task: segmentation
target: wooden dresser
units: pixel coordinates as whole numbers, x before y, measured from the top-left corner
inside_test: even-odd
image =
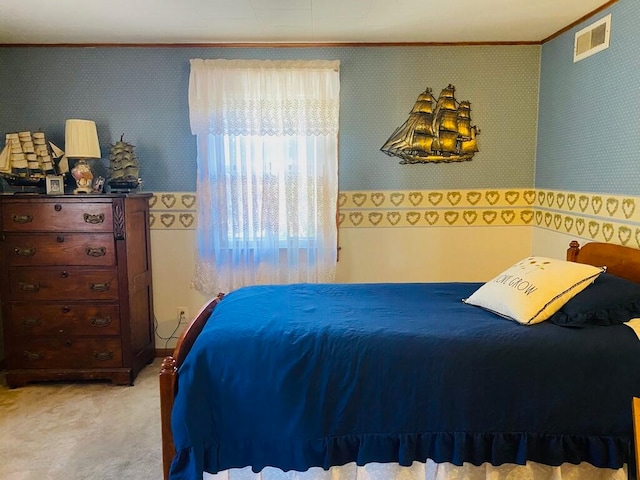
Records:
[[[54,380],[106,379],[118,384],[132,384],[139,371],[154,359],[154,329],[149,228],[149,194],[89,194],[81,195],[0,195],[0,217],[2,249],[1,299],[8,386],[17,387],[31,381]]]

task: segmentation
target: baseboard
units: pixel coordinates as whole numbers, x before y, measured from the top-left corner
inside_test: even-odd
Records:
[[[173,348],[159,348],[155,349],[155,357],[157,358],[161,358],[172,355],[174,350]]]

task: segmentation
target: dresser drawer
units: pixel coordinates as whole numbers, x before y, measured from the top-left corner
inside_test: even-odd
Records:
[[[8,367],[14,369],[92,368],[103,368],[118,367],[122,365],[122,355],[121,342],[120,338],[102,337],[97,338],[87,337],[70,337],[66,338],[62,337],[42,337],[32,338],[26,337],[14,339],[14,343],[10,346],[9,355],[7,359]]]
[[[8,232],[60,232],[71,231],[94,232],[109,232],[113,230],[113,220],[112,207],[110,203],[91,203],[56,201],[35,203],[25,202],[6,203],[2,205],[2,213],[3,231]]]
[[[112,233],[93,233],[85,234],[79,233],[35,234],[8,233],[5,237],[3,244],[6,262],[8,267],[19,266],[77,265],[96,266],[115,266],[115,243]]]
[[[18,336],[55,335],[63,336],[67,335],[85,335],[89,336],[102,335],[120,335],[120,328],[119,307],[115,305],[56,304],[13,303],[9,307],[10,314],[7,322],[8,334]]]
[[[118,300],[118,281],[116,268],[92,269],[77,267],[42,268],[32,267],[16,267],[9,270],[9,287],[11,299],[15,301],[49,301],[62,300],[66,301],[81,300],[87,301],[104,300]]]

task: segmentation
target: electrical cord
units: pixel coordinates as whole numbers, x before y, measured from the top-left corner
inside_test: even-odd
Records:
[[[159,338],[162,340],[165,340],[165,350],[166,348],[167,350],[169,341],[173,339],[177,339],[180,337],[175,336],[175,335],[178,330],[180,326],[180,322],[179,322],[171,333],[169,337],[163,337],[159,335],[158,330],[159,324],[156,316],[154,314],[154,334]]]

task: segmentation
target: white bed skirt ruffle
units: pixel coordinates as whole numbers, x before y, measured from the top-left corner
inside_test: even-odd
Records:
[[[476,466],[469,464],[458,466],[447,463],[437,463],[429,460],[425,463],[415,462],[409,467],[403,467],[397,464],[388,463],[386,464],[374,463],[359,467],[354,463],[325,470],[316,466],[305,472],[290,471],[286,472],[270,467],[265,468],[259,473],[253,473],[249,467],[241,469],[231,469],[214,475],[205,473],[203,480],[627,480],[628,476],[626,466],[618,470],[597,468],[587,463],[578,465],[566,464],[556,467],[530,462],[525,465],[506,464],[497,467],[487,464]]]

